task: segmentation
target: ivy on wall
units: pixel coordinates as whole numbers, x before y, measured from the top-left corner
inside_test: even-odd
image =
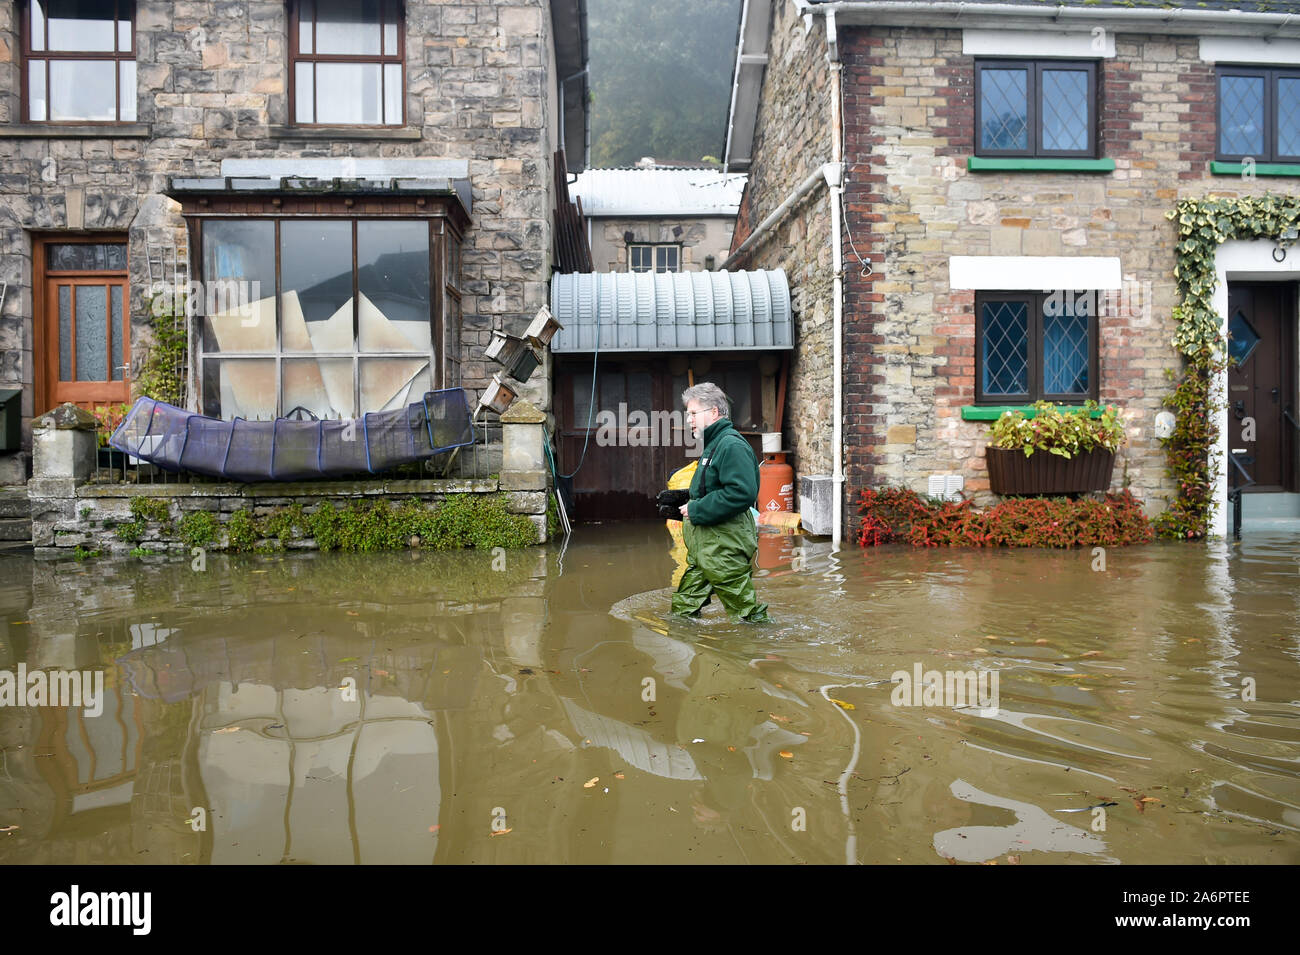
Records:
[[[187,342],[184,298],[163,293],[148,302],[148,311],[152,317],[153,342],[134,381],[134,393],[178,406],[184,406],[184,383],[183,379]]]
[[[1187,365],[1174,392],[1163,403],[1176,413],[1175,431],[1163,441],[1171,475],[1177,483],[1177,497],[1155,524],[1161,536],[1181,539],[1205,537],[1214,505],[1210,457],[1219,437],[1216,416],[1221,407],[1213,398],[1212,377],[1227,368],[1221,319],[1212,304],[1217,281],[1215,259],[1219,245],[1228,240],[1269,239],[1286,248],[1296,240],[1287,233],[1300,227],[1300,195],[1269,195],[1259,196],[1182,199],[1166,216],[1178,223],[1177,259],[1174,272],[1181,302],[1172,312],[1177,324],[1173,344],[1187,359]]]

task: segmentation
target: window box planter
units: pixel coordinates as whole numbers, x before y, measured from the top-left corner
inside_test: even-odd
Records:
[[[1104,491],[1110,487],[1116,452],[1099,448],[1068,459],[1042,450],[1027,457],[1022,450],[986,447],[986,455],[991,491],[1001,495],[1054,495]]]

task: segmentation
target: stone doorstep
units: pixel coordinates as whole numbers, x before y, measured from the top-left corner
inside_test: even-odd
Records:
[[[29,542],[32,538],[32,522],[30,518],[9,518],[0,520],[0,541],[14,541]]]
[[[30,517],[31,505],[25,488],[17,489],[7,489],[0,489],[0,518]]]

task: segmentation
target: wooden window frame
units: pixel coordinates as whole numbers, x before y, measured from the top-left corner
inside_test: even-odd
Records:
[[[380,53],[376,55],[321,54],[316,51],[315,32],[317,19],[313,18],[313,53],[305,54],[299,50],[301,0],[291,0],[289,13],[288,72],[288,125],[295,128],[312,129],[396,129],[405,127],[407,109],[406,94],[407,82],[405,12],[405,0],[377,0],[380,4]],[[300,62],[313,64],[312,111],[313,121],[318,115],[316,100],[319,84],[315,78],[315,63],[355,63],[376,64],[380,66],[381,116],[386,100],[384,93],[384,66],[396,64],[401,67],[401,117],[395,123],[355,124],[324,123],[314,122],[306,123],[297,121],[297,66]],[[397,27],[396,54],[383,54],[383,33],[391,15]]]
[[[55,127],[64,126],[103,126],[108,127],[134,124],[138,120],[122,120],[121,62],[137,62],[138,41],[135,20],[138,5],[136,0],[102,0],[106,4],[113,3],[114,21],[114,51],[54,51],[49,49],[49,16],[44,17],[44,50],[33,50],[31,42],[31,0],[23,0],[14,7],[19,20],[21,56],[18,67],[20,74],[21,122]],[[54,120],[49,118],[52,112],[50,100],[50,63],[55,60],[98,62],[112,62],[114,66],[114,83],[116,120]],[[44,61],[46,81],[46,120],[32,120],[30,114],[30,95],[29,64],[34,60]],[[121,51],[118,22],[129,22],[131,46],[130,51]],[[129,16],[119,15],[124,7],[128,10]],[[137,97],[139,88],[137,79]]]
[[[1046,394],[1042,387],[1044,303],[1053,295],[1061,293],[1017,290],[997,291],[977,291],[975,299],[975,405],[1026,405],[1042,399],[1063,404],[1080,404],[1087,400],[1099,400],[1099,350],[1100,308],[1104,297],[1095,290],[1076,290],[1063,293],[1077,298],[1081,294],[1090,294],[1093,298],[1089,317],[1088,376],[1088,391],[1083,394]],[[1029,319],[1027,330],[1029,364],[1026,393],[985,395],[983,375],[984,306],[987,301],[1022,302],[1027,303]]]
[[[975,64],[974,87],[974,156],[992,158],[1100,158],[1100,108],[1098,62],[1093,60],[1042,59],[998,59],[978,59]],[[1087,96],[1090,112],[1087,128],[1088,144],[1083,150],[1048,150],[1042,147],[1043,136],[1041,106],[1042,72],[1062,69],[1083,70],[1088,73]],[[1027,95],[1029,146],[1026,150],[1001,150],[982,147],[983,112],[982,75],[986,69],[1023,69],[1028,72]]]
[[[1216,101],[1215,112],[1216,128],[1215,155],[1217,160],[1228,162],[1243,162],[1247,160],[1263,163],[1300,164],[1300,155],[1282,155],[1278,153],[1279,131],[1279,121],[1277,88],[1280,79],[1300,80],[1300,68],[1294,67],[1243,65],[1217,65],[1215,71],[1215,91]],[[1257,77],[1264,79],[1264,141],[1261,155],[1231,154],[1222,151],[1223,110],[1222,80],[1228,76]]]

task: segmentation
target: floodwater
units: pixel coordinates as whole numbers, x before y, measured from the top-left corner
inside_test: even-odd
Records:
[[[0,555],[0,670],[73,668],[104,679],[100,714],[75,706],[0,706],[0,863],[1047,863],[1300,863],[1300,546],[1294,537],[1252,535],[1239,544],[1155,545],[1094,552],[861,549],[765,538],[758,587],[776,623],[732,626],[717,612],[696,623],[666,617],[673,562],[663,524],[581,526],[566,546],[500,553],[301,554],[206,558],[41,562],[24,555]],[[975,673],[984,698],[902,696],[893,674]]]

